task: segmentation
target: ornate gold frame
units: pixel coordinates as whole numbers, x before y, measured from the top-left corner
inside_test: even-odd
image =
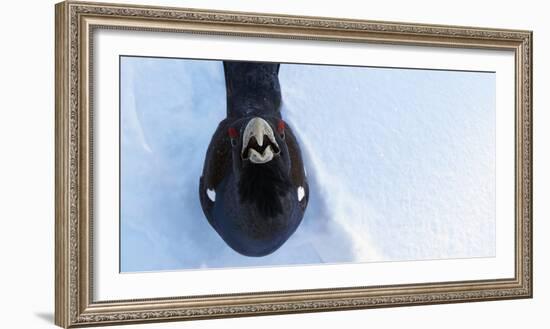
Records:
[[[56,203],[55,250],[56,266],[55,323],[62,327],[227,317],[352,309],[521,298],[532,298],[532,32],[526,31],[337,19],[197,10],[65,1],[56,5],[56,98],[56,154]],[[92,302],[91,253],[92,200],[91,183],[93,178],[91,145],[92,141],[92,120],[90,72],[90,59],[91,35],[96,28],[106,28],[218,34],[244,36],[362,42],[468,48],[503,49],[514,51],[516,79],[515,96],[516,135],[515,276],[511,279],[347,288],[273,292],[159,299]]]

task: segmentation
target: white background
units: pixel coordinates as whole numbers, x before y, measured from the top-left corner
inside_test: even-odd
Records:
[[[514,57],[508,52],[443,49],[439,48],[399,47],[384,45],[364,45],[360,47],[344,43],[339,44],[338,48],[318,43],[256,40],[187,35],[172,36],[141,34],[139,39],[135,38],[136,32],[108,31],[97,33],[94,43],[100,45],[94,54],[96,83],[94,100],[97,135],[94,148],[96,159],[94,176],[96,184],[94,231],[94,300],[138,299],[171,296],[306,289],[343,287],[361,285],[371,286],[391,284],[472,280],[513,277],[514,253],[513,249],[514,197],[513,181],[514,171],[514,108]],[[341,63],[387,67],[422,67],[470,70],[486,70],[496,72],[496,129],[497,133],[496,172],[497,189],[496,198],[496,256],[489,259],[474,258],[437,260],[362,263],[300,266],[279,266],[268,268],[227,268],[214,271],[173,271],[150,273],[119,273],[119,254],[112,251],[119,249],[119,210],[118,199],[119,147],[112,141],[117,139],[119,123],[118,70],[120,54],[159,55],[173,57],[207,58],[221,52],[228,58],[263,60],[276,56],[282,61],[301,61]],[[460,224],[454,229],[459,230],[469,226],[468,219],[459,216]],[[274,277],[278,280],[256,280],[259,276]],[[459,238],[454,240],[457,246],[463,243]],[[334,200],[331,204],[341,204],[341,200]],[[446,248],[435,243],[434,248]],[[422,194],[421,188],[413,192]],[[426,233],[422,239],[430,239]],[[365,203],[368,198],[359,198]],[[385,248],[399,248],[391,245]],[[384,239],[394,239],[393,235]],[[429,183],[429,177],[424,182]]]
[[[2,90],[0,94],[0,144],[2,151],[0,177],[0,219],[4,224],[0,234],[2,269],[0,284],[3,310],[2,328],[53,328],[54,274],[54,153],[54,16],[53,1],[26,1],[2,7],[4,13],[0,29],[2,44],[0,75]],[[549,139],[547,110],[550,106],[550,95],[543,92],[550,84],[550,78],[543,74],[550,72],[550,24],[547,20],[544,2],[528,1],[508,3],[504,1],[479,2],[466,0],[452,4],[435,1],[386,1],[367,4],[363,1],[344,1],[332,2],[284,0],[272,1],[172,1],[158,0],[153,3],[188,7],[340,17],[351,17],[367,19],[513,28],[534,30],[535,67],[534,94],[535,119],[534,198],[535,298],[531,300],[507,301],[309,314],[147,325],[139,327],[160,328],[222,328],[238,326],[243,328],[292,326],[331,327],[339,326],[352,327],[396,327],[400,325],[428,328],[457,328],[486,326],[504,328],[516,326],[535,328],[547,325],[542,313],[550,303],[548,252],[550,246],[546,236],[549,232],[548,218],[550,207],[544,199],[550,192],[547,184],[550,175],[544,169],[550,167],[549,159],[542,142]]]

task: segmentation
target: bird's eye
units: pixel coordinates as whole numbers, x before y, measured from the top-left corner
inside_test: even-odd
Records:
[[[237,139],[239,135],[237,130],[233,127],[229,127],[231,128],[228,128],[228,134],[231,139],[231,144],[234,146],[238,145],[237,144]]]
[[[283,140],[285,136],[285,122],[283,120],[279,120],[277,126],[277,131],[280,135]]]

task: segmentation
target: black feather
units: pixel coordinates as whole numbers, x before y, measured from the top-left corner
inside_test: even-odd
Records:
[[[241,202],[245,202],[255,204],[261,215],[268,217],[274,217],[283,212],[283,206],[281,200],[291,189],[292,184],[289,176],[285,174],[281,167],[273,161],[263,164],[248,164],[244,167],[239,180],[238,187],[239,195]]]
[[[280,116],[281,96],[281,91],[278,76],[279,68],[279,64],[275,63],[264,63],[244,62],[224,61],[224,67],[226,87],[227,103],[227,117],[263,116],[267,115],[276,116]]]

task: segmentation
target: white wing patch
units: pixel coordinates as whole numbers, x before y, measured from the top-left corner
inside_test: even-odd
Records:
[[[216,193],[215,190],[208,189],[207,188],[206,193],[209,199],[213,202],[215,202],[216,197]]]
[[[297,191],[298,201],[301,202],[305,195],[305,191],[303,187],[301,186],[299,187],[298,187]]]

